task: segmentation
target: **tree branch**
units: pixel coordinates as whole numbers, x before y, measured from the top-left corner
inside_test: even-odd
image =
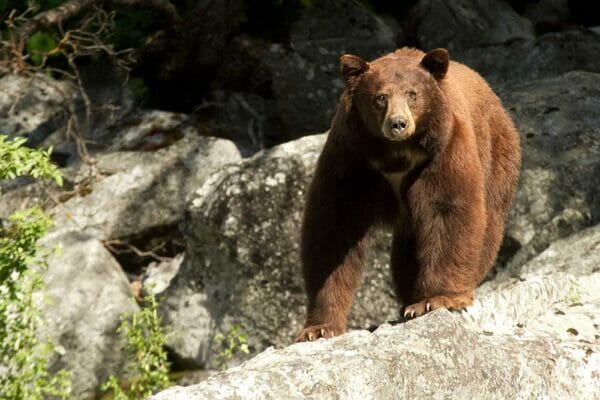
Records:
[[[31,18],[23,25],[16,29],[15,33],[20,42],[24,43],[34,32],[54,26],[60,25],[65,21],[85,11],[95,5],[105,3],[109,0],[70,0],[62,5],[40,13]],[[134,7],[143,6],[151,9],[158,15],[162,16],[168,30],[176,30],[178,26],[182,21],[174,5],[168,0],[112,0],[112,4],[118,4],[130,7]]]
[[[30,37],[35,31],[62,24],[65,21],[87,9],[102,0],[70,0],[62,5],[46,11],[39,13],[29,20],[22,26],[17,29],[16,34],[19,38],[19,39],[24,41]]]

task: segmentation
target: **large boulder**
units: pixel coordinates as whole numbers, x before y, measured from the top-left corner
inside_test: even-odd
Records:
[[[199,106],[195,113],[201,125],[214,135],[232,139],[241,147],[244,154],[253,154],[262,149],[301,137],[308,132],[322,132],[328,128],[344,85],[339,72],[339,59],[343,53],[355,53],[371,60],[398,47],[397,33],[380,17],[358,0],[335,0],[300,6],[299,16],[292,21],[285,39],[274,44],[252,36],[242,35],[232,40],[226,51],[215,82],[211,102]]]
[[[547,247],[552,241],[571,234],[585,227],[600,222],[600,129],[600,117],[597,112],[600,107],[600,74],[581,72],[571,72],[554,78],[539,80],[514,86],[500,93],[504,103],[512,114],[521,135],[523,157],[521,178],[506,232],[508,251],[517,253],[508,264],[517,270],[527,260]]]
[[[539,2],[527,5],[525,9],[524,15],[531,20],[535,28],[537,33],[560,30],[572,22],[572,20],[569,9],[569,0],[540,0]]]
[[[497,90],[507,90],[513,85],[541,79],[552,78],[570,71],[584,71],[600,73],[600,63],[596,60],[600,59],[600,37],[589,30],[582,28],[561,32],[552,32],[544,34],[534,41],[517,41],[506,44],[483,47],[473,47],[449,54],[452,58],[464,63],[477,71]]]
[[[522,280],[506,278],[483,286],[474,305],[462,313],[439,310],[420,318],[395,326],[383,325],[372,333],[364,330],[351,332],[338,338],[298,344],[279,350],[271,348],[240,366],[217,374],[196,386],[171,388],[150,398],[154,400],[298,398],[340,399],[504,398],[532,399],[541,397],[558,398],[595,399],[600,396],[600,353],[598,316],[600,309],[600,270],[600,225],[575,237],[558,242],[523,269]]]
[[[467,48],[488,46],[502,44],[518,40],[533,40],[534,32],[531,22],[525,18],[518,15],[505,0],[420,0],[411,11],[408,30],[410,35],[414,36],[418,47],[428,51],[440,47],[448,48],[451,53],[459,53]]]
[[[235,325],[248,336],[248,344],[253,352],[259,351],[272,344],[285,345],[291,341],[304,322],[305,298],[299,256],[299,231],[306,189],[313,173],[316,161],[325,139],[325,135],[307,137],[273,148],[239,164],[230,164],[214,174],[194,195],[181,226],[186,242],[186,258],[179,272],[166,292],[163,306],[164,322],[174,333],[170,338],[170,345],[180,359],[197,365],[213,367],[221,345],[215,338],[218,334],[227,335]],[[350,327],[364,327],[398,317],[398,307],[394,298],[387,266],[389,241],[388,235],[375,246],[366,268],[365,279],[368,283],[360,289],[349,319]]]
[[[116,332],[122,316],[139,310],[133,299],[128,280],[120,266],[99,240],[80,232],[70,232],[53,239],[45,239],[44,244],[49,248],[59,248],[58,252],[52,252],[48,262],[48,268],[44,275],[45,295],[48,300],[43,312],[51,338],[65,350],[52,363],[52,370],[65,369],[71,372],[73,388],[73,398],[84,399],[94,397],[99,391],[100,385],[104,383],[110,375],[124,376],[126,357],[121,348],[121,339]]]
[[[75,85],[69,82],[55,80],[42,73],[29,76],[6,74],[0,78],[0,133],[12,136],[23,136],[27,138],[30,145],[37,145],[58,128],[64,125],[69,115],[69,107],[75,107],[78,103],[79,94]]]
[[[189,134],[170,146],[152,152],[134,151],[120,151],[98,155],[94,166],[101,175],[101,180],[89,183],[89,190],[77,194],[53,209],[56,225],[55,234],[73,230],[82,231],[102,240],[142,236],[157,229],[176,225],[182,217],[186,199],[193,189],[201,185],[214,169],[226,163],[239,160],[241,156],[233,143],[226,140],[199,136]],[[90,171],[84,166],[77,171],[75,181],[84,182]],[[123,143],[135,142],[134,138],[129,138],[125,135],[122,139]]]

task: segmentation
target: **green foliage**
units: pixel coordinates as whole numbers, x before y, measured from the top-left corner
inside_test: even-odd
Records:
[[[37,242],[52,227],[52,221],[38,208],[31,208],[13,214],[6,223],[0,226],[0,393],[7,399],[41,399],[51,396],[66,399],[70,392],[70,376],[64,369],[53,375],[47,369],[48,361],[52,354],[60,350],[49,337],[39,337],[40,332],[44,330],[44,322],[40,316],[41,291],[43,287],[42,273],[46,268],[46,255],[40,252]],[[25,174],[40,177],[50,177],[60,182],[60,174],[49,160],[49,151],[27,149],[22,147],[23,140],[6,141],[4,136],[0,136],[0,178],[14,178]]]
[[[233,356],[240,353],[248,354],[249,352],[247,341],[247,334],[241,332],[238,325],[234,325],[226,336],[222,334],[217,334],[215,337],[215,341],[219,342],[222,349],[217,356],[218,364],[222,369],[226,369]]]
[[[53,148],[47,150],[33,149],[23,146],[26,142],[26,138],[17,138],[9,141],[5,135],[0,135],[0,179],[14,179],[17,177],[27,175],[37,179],[53,179],[58,185],[62,186],[63,181],[62,176],[55,165],[50,160],[50,156]]]
[[[55,38],[53,33],[42,31],[38,31],[31,36],[28,41],[26,48],[31,60],[34,65],[38,66],[42,64],[46,54],[53,50],[57,47],[57,42]]]
[[[132,400],[145,398],[153,393],[171,386],[171,382],[168,377],[169,365],[164,347],[166,341],[166,337],[162,329],[157,309],[157,300],[151,293],[146,293],[144,303],[140,311],[136,312],[129,319],[127,315],[121,316],[121,324],[117,331],[126,338],[125,350],[130,360],[130,369],[133,379],[127,384],[120,383],[116,376],[111,376],[107,382],[103,385],[102,389],[111,391],[115,400]]]

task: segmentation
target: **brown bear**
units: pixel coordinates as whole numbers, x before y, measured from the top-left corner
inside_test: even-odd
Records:
[[[364,255],[372,230],[383,225],[393,229],[391,267],[398,300],[405,306],[404,317],[416,317],[438,308],[461,309],[472,303],[475,289],[494,262],[503,236],[505,219],[516,187],[520,166],[520,149],[519,136],[511,119],[496,96],[480,75],[464,65],[450,60],[446,49],[435,49],[426,54],[417,49],[403,48],[369,63],[354,55],[341,56],[341,72],[346,85],[308,192],[301,235],[301,257],[308,300],[307,323],[295,339],[301,341],[339,335],[346,331],[347,316],[354,294],[361,280]]]

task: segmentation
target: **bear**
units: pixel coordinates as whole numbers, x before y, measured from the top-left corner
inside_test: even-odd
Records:
[[[341,56],[340,67],[345,86],[307,193],[301,232],[300,256],[308,301],[306,322],[295,341],[308,341],[340,335],[347,330],[347,317],[356,290],[361,283],[365,252],[374,229],[387,228],[393,232],[390,262],[396,297],[404,307],[404,318],[413,318],[439,308],[459,310],[472,304],[475,290],[493,265],[504,234],[504,226],[518,180],[521,158],[519,134],[512,120],[496,95],[480,75],[465,65],[450,60],[447,49],[435,49],[426,53],[415,48],[402,48],[370,62],[349,54]]]

